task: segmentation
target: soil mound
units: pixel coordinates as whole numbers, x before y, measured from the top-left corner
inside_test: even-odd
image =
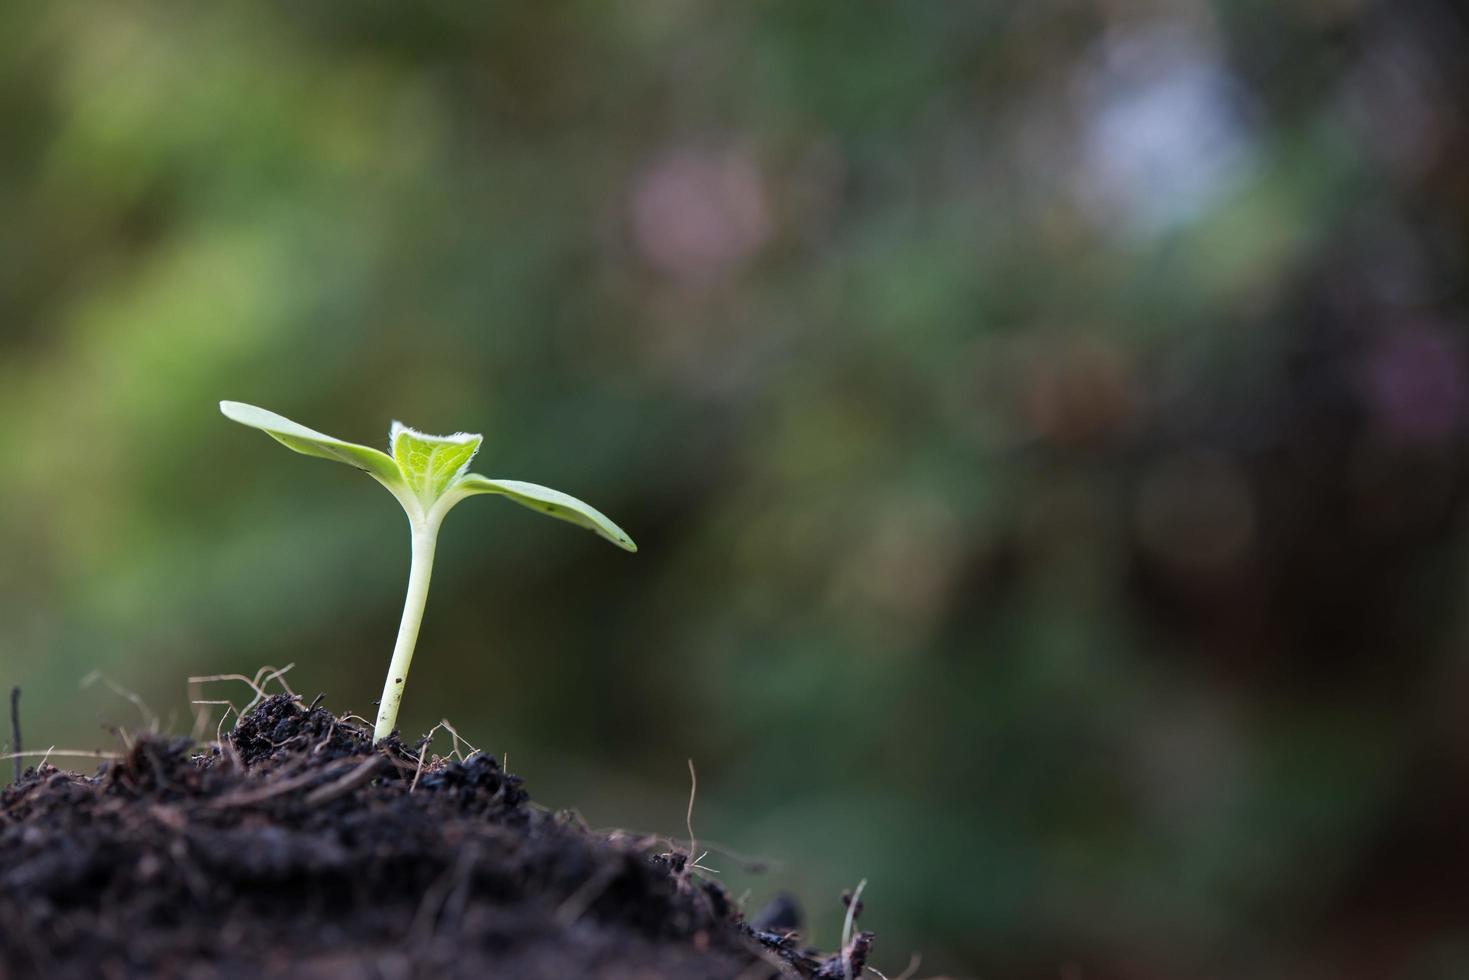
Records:
[[[871,936],[859,933],[842,953],[823,957],[801,947],[786,916],[746,923],[722,888],[687,872],[683,854],[662,853],[651,840],[591,833],[576,820],[532,805],[521,782],[487,755],[419,763],[419,752],[393,738],[375,748],[363,729],[285,695],[266,699],[244,717],[227,743],[202,751],[187,739],[145,738],[90,777],[43,765],[0,794],[0,978],[468,977],[543,978],[841,978],[861,975]]]

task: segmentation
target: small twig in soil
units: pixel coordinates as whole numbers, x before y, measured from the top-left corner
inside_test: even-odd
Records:
[[[617,862],[610,861],[600,867],[559,906],[555,914],[556,922],[564,928],[574,924],[606,890],[615,878],[619,870]]]
[[[323,770],[313,769],[279,781],[258,790],[213,798],[208,805],[219,808],[225,808],[259,803],[294,791],[308,785],[325,775],[338,776],[351,766],[341,765]],[[374,755],[373,760],[375,765],[378,757]]]
[[[471,845],[460,853],[458,861],[427,889],[410,927],[411,944],[426,946],[431,943],[442,914],[472,879],[473,869],[479,858],[478,846]]]
[[[22,689],[18,686],[14,686],[10,695],[10,713],[12,737],[12,750],[15,754],[14,769],[14,781],[18,783],[24,770],[19,760],[23,749],[19,711],[19,703]]]
[[[168,777],[156,753],[154,743],[143,743],[141,754],[147,762],[154,777],[156,787],[173,788],[172,782]]]
[[[330,745],[337,728],[338,723],[337,719],[333,718],[329,726],[326,734],[316,745],[312,747],[310,754],[314,755]],[[307,710],[314,710],[314,704],[312,708]],[[323,696],[318,695],[318,700]]]
[[[307,806],[318,806],[338,798],[370,780],[380,768],[383,757],[375,754],[346,774],[333,782],[320,787],[307,794],[304,801]]]
[[[466,850],[467,859],[462,865],[462,870],[458,875],[454,886],[440,914],[440,920],[462,923],[465,911],[472,889],[475,868],[479,860],[479,846],[471,843]]]
[[[410,774],[416,772],[413,763],[414,757],[405,753],[401,757],[396,757],[387,751],[380,751],[380,756],[394,768],[402,778],[410,778]],[[385,750],[386,746],[380,747]]]

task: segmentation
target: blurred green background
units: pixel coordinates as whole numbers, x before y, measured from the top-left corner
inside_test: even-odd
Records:
[[[340,3],[6,4],[0,12],[0,683],[21,685],[28,747],[110,748],[137,710],[85,676],[98,669],[186,731],[189,675],[291,663],[295,691],[371,716],[402,601],[409,537],[396,503],[359,473],[293,455],[218,416],[218,398],[255,402],[337,436],[378,445],[393,417],[427,431],[485,431],[477,471],[562,487],[605,510],[640,542],[636,556],[493,499],[470,501],[449,519],[402,721],[414,733],[446,716],[475,744],[508,758],[541,802],[578,808],[590,823],[683,835],[688,757],[698,763],[697,835],[776,863],[756,877],[723,853],[707,859],[754,908],[783,887],[803,899],[816,942],[837,943],[840,889],[863,879],[878,968],[893,977],[920,951],[920,977],[1469,977],[1469,627],[1464,608],[1469,226],[1469,18],[1448,0],[996,3]]]

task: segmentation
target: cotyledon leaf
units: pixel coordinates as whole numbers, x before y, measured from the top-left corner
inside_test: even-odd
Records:
[[[389,486],[403,485],[404,480],[396,461],[387,454],[373,448],[343,441],[308,428],[273,412],[248,404],[231,401],[220,401],[220,410],[229,419],[263,431],[290,449],[303,454],[345,463],[365,471]]]
[[[626,551],[637,552],[637,547],[629,535],[598,510],[577,498],[545,486],[515,480],[493,479],[474,473],[467,473],[454,482],[445,496],[456,500],[464,496],[483,493],[502,495],[524,506],[590,530]]]
[[[221,401],[220,409],[227,418],[263,431],[295,452],[346,463],[370,473],[396,494],[416,523],[428,521],[435,529],[445,513],[459,501],[476,494],[500,494],[521,505],[590,530],[626,551],[637,552],[637,547],[628,534],[598,510],[583,501],[552,488],[516,480],[494,479],[465,471],[483,441],[481,435],[466,433],[432,437],[394,421],[390,434],[391,456],[378,450],[325,435],[265,409],[239,402]]]

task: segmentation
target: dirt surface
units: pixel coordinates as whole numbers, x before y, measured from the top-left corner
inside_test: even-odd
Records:
[[[858,932],[842,953],[823,957],[801,947],[794,910],[783,904],[747,923],[722,889],[686,868],[686,855],[647,838],[591,833],[574,818],[531,805],[522,783],[487,755],[419,763],[419,749],[392,739],[374,749],[366,730],[284,695],[266,699],[246,715],[229,740],[202,751],[188,739],[145,738],[90,777],[43,764],[0,795],[0,980],[25,977],[501,977],[525,980],[801,977],[825,980],[861,976],[871,936]]]

